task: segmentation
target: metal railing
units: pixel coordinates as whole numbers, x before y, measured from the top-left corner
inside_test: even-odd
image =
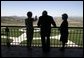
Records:
[[[23,46],[27,46],[27,42],[26,39],[27,41],[26,34],[26,27],[24,26],[1,26],[1,45],[7,45],[8,47],[12,45],[18,45]],[[66,47],[83,47],[83,27],[68,27],[69,34],[68,35],[68,42],[66,43]],[[50,46],[53,47],[61,47],[62,45],[62,43],[60,41],[60,33],[58,29],[59,27],[54,28],[53,26],[51,30],[50,42]],[[40,46],[42,46],[41,41],[40,30],[41,29],[35,26],[34,29],[33,37],[32,46],[42,47]]]

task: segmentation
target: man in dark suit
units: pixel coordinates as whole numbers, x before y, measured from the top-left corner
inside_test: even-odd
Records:
[[[51,23],[55,28],[56,26],[56,25],[52,17],[48,15],[47,16],[47,11],[43,11],[42,16],[39,17],[39,20],[37,24],[39,28],[40,26],[41,30],[41,39],[43,51],[49,51],[50,49],[50,39],[51,27]]]

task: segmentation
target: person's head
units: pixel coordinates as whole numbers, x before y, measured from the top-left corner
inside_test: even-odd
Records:
[[[63,15],[62,13],[62,18],[63,20],[67,20],[68,18],[68,16],[65,12]]]
[[[43,16],[46,16],[47,15],[47,11],[45,9],[42,13]]]
[[[30,19],[32,16],[32,12],[28,11],[30,12],[27,12],[27,15]]]

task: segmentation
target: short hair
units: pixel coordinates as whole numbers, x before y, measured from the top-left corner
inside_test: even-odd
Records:
[[[45,9],[42,13],[42,15],[47,15],[47,11]]]
[[[28,13],[27,11],[27,16],[30,17],[32,17],[32,12],[30,10]]]
[[[62,15],[62,19],[68,19],[68,15],[65,13],[63,14]]]

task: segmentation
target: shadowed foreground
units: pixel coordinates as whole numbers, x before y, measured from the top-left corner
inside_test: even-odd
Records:
[[[66,48],[65,52],[61,52],[59,49],[60,48],[51,48],[51,51],[48,53],[43,53],[42,48],[40,47],[32,47],[32,50],[29,50],[25,47],[27,46],[12,46],[9,48],[6,46],[1,46],[1,56],[4,57],[83,57],[83,48]]]

